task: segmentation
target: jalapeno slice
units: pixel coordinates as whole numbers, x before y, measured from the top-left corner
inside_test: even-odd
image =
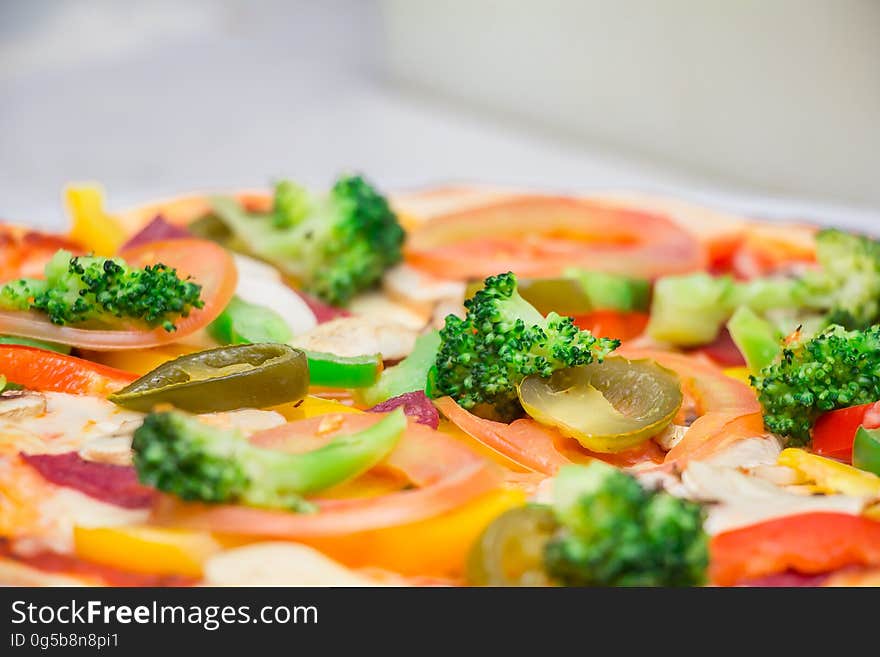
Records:
[[[530,376],[523,380],[518,389],[520,400],[527,413],[539,422],[557,427],[562,433],[575,439],[584,447],[592,451],[608,453],[621,451],[635,446],[656,434],[671,422],[681,405],[683,399],[679,380],[676,374],[649,360],[629,360],[619,357],[612,357],[598,363],[558,371],[548,378]]]
[[[306,352],[312,385],[339,388],[360,388],[369,386],[376,382],[383,367],[381,356],[377,354],[348,357],[338,356],[333,354],[314,352]]]
[[[552,583],[543,568],[543,551],[558,526],[553,512],[549,507],[541,505],[528,505],[510,510],[497,517],[484,531],[471,550],[467,564],[468,583],[475,586],[548,586]]]
[[[247,407],[258,408],[302,400],[307,393],[309,382],[309,368],[306,353],[287,345],[270,343],[257,343],[223,347],[185,355],[163,364],[108,398],[115,403],[129,409],[146,412],[158,404],[168,403],[180,409],[195,413],[217,412]]]

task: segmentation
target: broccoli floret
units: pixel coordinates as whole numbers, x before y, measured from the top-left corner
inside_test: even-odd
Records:
[[[298,280],[305,290],[334,305],[344,305],[357,293],[377,284],[385,270],[401,260],[404,233],[386,199],[360,176],[349,176],[338,179],[328,195],[316,195],[288,181],[277,183],[273,209],[268,214],[251,214],[244,211],[234,200],[226,198],[213,199],[215,212],[252,254],[270,262]]]
[[[594,337],[590,332],[578,329],[571,318],[551,313],[544,317],[518,294],[516,276],[510,272],[487,278],[482,289],[464,303],[468,313],[464,319],[451,315],[447,316],[440,334],[441,342],[433,373],[432,395],[450,395],[463,407],[483,416],[509,421],[524,414],[517,396],[516,387],[525,377],[534,374],[546,377],[560,369],[600,361],[620,344],[619,340]]]
[[[213,503],[241,503],[253,506],[301,511],[312,511],[314,506],[304,499],[304,495],[330,487],[359,475],[387,456],[406,428],[406,419],[401,410],[393,412],[376,424],[359,433],[337,437],[325,446],[310,452],[295,454],[253,446],[239,430],[225,430],[210,426],[181,411],[162,411],[149,414],[133,436],[134,464],[141,482],[184,499]]]
[[[729,277],[712,277],[702,272],[661,278],[655,286],[650,321],[646,331],[655,339],[685,346],[695,346],[711,342],[736,309],[743,306],[760,314],[778,315],[779,328],[787,334],[800,325],[815,331],[836,323],[849,329],[864,328],[880,321],[880,243],[867,237],[827,228],[816,235],[816,250],[819,267],[796,277],[766,277],[744,282],[735,282]]]
[[[751,379],[763,409],[764,421],[767,429],[778,435],[787,437],[791,445],[803,445],[809,443],[811,429],[819,416],[828,411],[880,400],[880,326],[874,326],[865,330],[846,331],[842,326],[832,326],[809,339],[795,337],[785,346],[779,359]]]
[[[817,259],[821,266],[818,270],[807,272],[800,280],[796,295],[804,307],[826,311],[828,324],[839,324],[848,329],[863,329],[880,321],[880,243],[863,235],[858,235],[835,229],[826,229],[819,232],[816,237]]]
[[[646,490],[632,477],[598,460],[586,466],[574,465],[561,468],[554,483],[554,509],[560,528],[544,548],[544,566],[549,575],[562,584],[572,586],[695,586],[705,582],[708,559],[708,540],[703,528],[704,513],[700,505],[663,492]]]
[[[45,279],[19,279],[6,284],[0,290],[0,308],[14,310],[30,310],[45,313],[51,322],[58,325],[85,324],[96,327],[118,325],[120,319],[141,321],[150,326],[161,326],[167,331],[175,331],[174,319],[187,316],[192,309],[202,307],[201,286],[190,280],[180,278],[175,270],[161,263],[138,269],[131,268],[122,259],[91,256],[74,257],[69,251],[59,250],[45,266]]]

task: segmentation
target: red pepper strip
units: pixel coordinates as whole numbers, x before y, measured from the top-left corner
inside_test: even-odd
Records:
[[[817,420],[812,433],[812,447],[814,452],[821,455],[850,463],[852,458],[852,451],[855,435],[859,427],[863,426],[867,429],[872,429],[880,427],[880,401],[836,410],[824,414]]]
[[[90,361],[59,353],[21,345],[0,345],[0,374],[6,376],[7,380],[32,390],[97,395],[105,396],[127,385],[139,377],[135,374],[94,363]]]
[[[638,312],[625,312],[614,310],[597,310],[573,317],[575,325],[582,329],[588,330],[598,337],[606,337],[627,340],[637,337],[643,334],[649,318],[648,313]]]
[[[880,566],[880,522],[865,517],[839,513],[813,512],[775,519],[715,535],[710,544],[710,580],[717,585],[728,586],[791,570],[803,574],[827,573],[848,566]]]

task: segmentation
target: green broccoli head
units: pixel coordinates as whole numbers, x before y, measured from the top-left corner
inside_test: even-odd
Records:
[[[69,251],[59,250],[45,267],[45,279],[22,279],[10,282],[0,288],[0,308],[19,310],[31,310],[45,313],[53,324],[87,324],[93,326],[105,326],[118,324],[120,320],[134,320],[143,322],[150,326],[161,326],[169,332],[175,329],[174,320],[179,317],[186,317],[193,308],[202,308],[203,302],[200,298],[201,286],[190,280],[180,278],[175,270],[163,264],[149,265],[141,269],[130,268],[122,259],[91,256],[74,257]]]
[[[440,333],[441,342],[435,363],[432,395],[450,395],[463,407],[480,414],[508,421],[522,415],[523,410],[517,396],[516,387],[525,377],[534,374],[546,377],[560,369],[600,361],[620,344],[618,340],[594,337],[590,332],[578,329],[570,318],[551,313],[544,317],[518,294],[516,276],[510,272],[487,278],[482,289],[464,303],[468,313],[464,319],[449,314]]]
[[[767,429],[778,435],[787,437],[792,445],[807,445],[811,439],[810,431],[820,415],[828,411],[880,400],[880,325],[863,330],[846,331],[842,326],[832,326],[809,339],[795,339],[784,348],[780,358],[751,380],[763,409],[764,421]]]
[[[134,465],[142,482],[186,500],[195,500],[210,503],[241,503],[252,506],[293,510],[301,512],[315,510],[304,496],[333,486],[360,475],[386,457],[396,444],[406,428],[406,418],[401,411],[395,411],[372,426],[358,433],[336,437],[326,445],[310,452],[298,454],[262,448],[251,444],[240,431],[215,428],[181,411],[161,411],[148,414],[133,436]]]
[[[801,279],[796,294],[805,306],[827,312],[827,324],[839,324],[849,329],[863,329],[880,321],[880,243],[865,236],[848,233],[837,229],[826,229],[819,232],[816,237],[817,260],[821,268],[805,274]]]
[[[142,482],[163,491],[171,493],[182,499],[218,503],[233,501],[244,497],[254,477],[241,462],[241,453],[252,449],[240,433],[213,428],[186,414],[168,411],[149,414],[133,436],[134,465]]]
[[[344,305],[358,292],[375,286],[387,269],[401,260],[404,233],[386,199],[359,175],[339,178],[328,195],[315,195],[289,181],[280,182],[276,187],[273,209],[270,213],[261,215],[247,213],[231,199],[214,199],[214,208],[218,215],[253,254],[274,264],[300,281],[305,290],[334,305]]]
[[[704,583],[708,561],[708,539],[702,527],[704,516],[701,506],[663,492],[646,490],[632,477],[598,460],[586,466],[566,466],[560,470],[554,483],[554,509],[560,528],[544,548],[544,564],[546,571],[558,582],[571,586],[692,586]]]

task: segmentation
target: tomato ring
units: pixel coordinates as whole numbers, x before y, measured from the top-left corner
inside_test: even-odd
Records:
[[[152,347],[178,341],[206,326],[218,316],[226,306],[234,293],[237,281],[237,275],[233,259],[225,249],[211,242],[193,239],[154,242],[124,252],[119,255],[135,268],[160,262],[177,269],[181,276],[190,276],[202,286],[203,308],[192,310],[187,317],[178,318],[175,331],[169,332],[160,327],[152,329],[96,330],[54,325],[43,315],[34,312],[12,311],[0,311],[0,333],[32,338],[95,350],[111,350]]]
[[[410,264],[443,278],[478,279],[509,270],[521,276],[548,277],[561,275],[569,266],[649,278],[701,269],[706,263],[706,253],[696,238],[664,216],[640,211],[618,208],[584,199],[542,196],[525,196],[438,216],[418,227],[408,235],[404,256]]]

